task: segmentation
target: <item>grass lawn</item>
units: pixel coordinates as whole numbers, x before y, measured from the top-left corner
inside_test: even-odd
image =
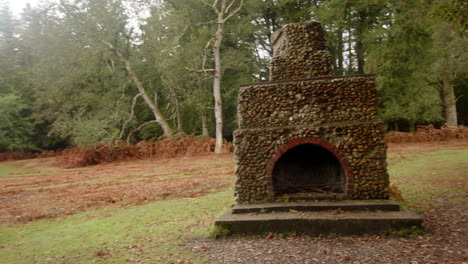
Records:
[[[3,178],[12,177],[14,174],[15,173],[21,172],[24,169],[14,167],[4,166],[6,167],[0,166],[0,179]]]
[[[25,224],[16,224],[2,229],[0,236],[1,244],[0,257],[2,263],[121,263],[127,261],[154,263],[183,263],[188,260],[192,263],[202,263],[204,258],[183,250],[183,241],[192,237],[208,237],[210,224],[217,217],[233,202],[231,189],[216,193],[197,198],[187,198],[163,201],[125,208],[104,208],[85,212],[70,216],[60,217],[53,220],[39,220]]]
[[[158,189],[154,189],[154,194],[159,199],[140,200],[136,203],[125,203],[125,195],[113,202],[84,208],[69,215],[60,214],[43,219],[33,219],[28,222],[11,222],[11,218],[5,218],[0,234],[0,262],[8,264],[37,263],[207,263],[205,254],[191,252],[184,244],[187,240],[207,238],[214,220],[234,202],[232,189],[223,184],[218,184],[218,187],[201,193],[192,191],[193,197],[162,195]],[[204,184],[208,185],[216,179],[233,182],[233,174],[231,169],[219,170],[220,166],[233,167],[232,157],[226,156],[215,158],[211,156],[187,160],[161,161],[126,163],[112,165],[113,173],[104,165],[75,170],[63,170],[64,174],[59,173],[61,169],[50,170],[55,177],[68,178],[55,181],[44,173],[47,169],[28,166],[28,162],[37,161],[23,161],[23,167],[12,166],[9,162],[0,163],[0,186],[5,192],[0,197],[1,204],[12,196],[19,200],[28,195],[37,195],[43,200],[47,193],[58,188],[49,186],[65,184],[70,188],[77,188],[81,191],[71,194],[90,195],[81,189],[105,188],[115,176],[115,181],[122,181],[121,188],[130,188],[137,183],[150,186],[155,185],[159,182],[149,182],[149,179],[161,177],[160,182],[172,181],[168,188],[179,182],[188,191],[202,188],[186,178],[207,177],[211,169],[217,172],[205,179]],[[441,194],[454,193],[466,193],[466,179],[468,168],[468,149],[448,149],[428,151],[390,153],[388,161],[391,179],[401,190],[408,206],[419,211],[427,210]],[[24,179],[34,179],[34,182],[13,181],[16,177]],[[66,196],[68,192],[58,192],[57,196]],[[120,189],[111,194],[123,193],[125,189]],[[38,190],[25,189],[41,186]],[[135,183],[128,177],[136,177]],[[62,205],[74,205],[71,201]],[[126,178],[124,171],[130,171]],[[100,171],[101,178],[95,175]],[[77,172],[72,174],[67,173],[71,171]],[[0,213],[5,213],[0,207]]]
[[[404,153],[390,153],[388,170],[390,175],[390,181],[398,186],[402,193],[405,200],[405,204],[412,209],[418,211],[426,210],[433,206],[437,205],[440,196],[449,197],[452,195],[458,197],[462,194],[467,192],[468,164],[468,149],[446,149],[436,151]],[[453,200],[453,202],[460,202],[463,200]]]

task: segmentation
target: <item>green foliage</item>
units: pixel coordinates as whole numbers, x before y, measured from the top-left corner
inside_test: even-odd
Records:
[[[230,229],[226,227],[215,225],[213,225],[210,231],[210,237],[217,239],[222,238],[226,238],[230,233]]]
[[[0,167],[0,179],[4,178],[8,178],[13,176],[14,174],[22,172],[25,169],[21,168],[13,167],[7,167],[4,166]]]
[[[467,15],[466,8],[467,3],[462,0],[440,0],[436,1],[432,1],[434,2],[431,12],[432,15],[440,17],[444,20],[450,23],[456,27],[459,33],[466,36],[468,28],[468,22],[466,18]]]
[[[158,139],[157,135],[162,135],[162,131],[160,127],[158,125],[154,124],[149,124],[140,130],[139,135],[139,136],[142,140],[151,141],[155,141]]]
[[[65,0],[55,4],[44,4],[38,7],[25,9],[18,20],[12,15],[7,4],[0,4],[0,95],[4,104],[17,109],[2,110],[10,124],[1,133],[10,135],[2,138],[1,152],[12,149],[61,148],[68,144],[85,145],[122,139],[143,123],[154,119],[154,115],[142,99],[138,99],[130,116],[133,98],[138,92],[125,67],[104,42],[111,43],[130,63],[148,94],[156,103],[172,128],[179,133],[198,135],[202,133],[202,117],[206,117],[208,127],[212,136],[214,131],[212,88],[213,75],[187,71],[187,69],[213,68],[212,48],[204,49],[216,30],[216,25],[207,23],[213,19],[213,11],[198,0],[182,0],[160,1],[156,4],[145,1],[129,2],[125,0]],[[240,84],[268,80],[268,62],[272,54],[270,35],[287,23],[318,19],[326,29],[329,48],[334,56],[334,70],[336,74],[375,73],[380,94],[380,117],[387,122],[408,122],[412,124],[442,121],[443,108],[439,96],[442,81],[451,84],[458,96],[465,94],[466,64],[466,22],[463,18],[463,2],[455,0],[425,2],[385,0],[331,1],[309,0],[260,0],[246,2],[241,11],[227,23],[221,51],[223,63],[222,85],[224,133],[229,140],[236,127],[237,95]],[[135,134],[135,140],[152,140],[161,136],[161,129],[153,125]],[[137,18],[141,25],[137,25],[133,13],[148,9],[148,16]]]
[[[415,226],[411,226],[413,227],[401,229],[397,229],[386,231],[382,233],[381,232],[381,236],[388,237],[415,237],[419,236],[424,235],[424,230],[423,230],[420,228]]]
[[[13,94],[8,94],[4,95],[0,95],[0,151],[27,150],[34,148],[33,142],[31,142],[31,136],[32,136],[34,127],[31,121],[25,113],[28,109],[27,105],[21,102],[21,99],[17,96]]]
[[[411,2],[398,2],[389,9],[391,20],[383,20],[370,36],[367,41],[369,46],[367,62],[367,71],[377,73],[377,84],[381,94],[380,117],[386,121],[393,121],[404,119],[410,122],[431,122],[441,120],[441,103],[437,89],[428,83],[428,74],[427,70],[431,65],[433,59],[429,21],[425,14],[427,6],[423,7]]]

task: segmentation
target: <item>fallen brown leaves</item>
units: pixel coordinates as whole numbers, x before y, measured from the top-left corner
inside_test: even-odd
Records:
[[[460,139],[468,139],[468,127],[464,126],[460,126],[456,129],[453,128],[443,127],[441,129],[437,129],[432,125],[428,125],[426,126],[418,126],[416,132],[409,133],[405,132],[391,131],[386,134],[386,141],[390,143],[418,143],[429,142],[446,141]]]
[[[151,158],[155,157],[160,158],[171,158],[183,156],[197,156],[208,155],[214,151],[215,139],[208,137],[181,136],[168,139],[160,140],[154,142],[142,141],[135,145],[129,145],[122,143],[118,143],[113,145],[107,144],[100,144],[96,146],[84,147],[77,147],[64,150],[57,156],[58,163],[65,168],[73,168],[112,162],[119,161]],[[225,143],[227,153],[230,149],[230,144]]]
[[[34,163],[35,173],[27,173],[0,180],[0,223],[24,222],[42,218],[51,218],[62,215],[69,215],[91,208],[96,208],[104,206],[123,206],[136,205],[159,200],[201,196],[224,189],[232,183],[233,168],[231,155],[212,155],[208,157],[182,157],[165,159],[128,161],[78,169],[68,170],[54,167],[51,158],[34,160],[21,162],[22,166],[30,166]]]

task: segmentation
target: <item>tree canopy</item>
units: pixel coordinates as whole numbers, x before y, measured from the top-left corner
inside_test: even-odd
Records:
[[[217,127],[228,141],[237,126],[236,113],[239,84],[268,81],[268,62],[272,54],[270,39],[272,33],[288,23],[312,20],[319,20],[325,29],[329,48],[334,56],[334,73],[338,75],[368,73],[375,73],[380,94],[380,117],[393,129],[414,129],[415,125],[432,123],[454,126],[468,123],[468,109],[462,105],[467,99],[467,71],[465,3],[457,0],[426,1],[366,0],[351,1],[325,0],[253,0],[249,1],[167,0],[139,1],[117,0],[51,0],[33,8],[29,6],[16,16],[10,11],[7,1],[0,1],[0,151],[56,149],[74,145],[83,146],[106,142],[126,141],[130,143],[182,134],[214,136]],[[219,95],[213,99],[213,85],[218,85]],[[225,20],[218,18],[223,7]],[[222,106],[215,103],[222,98]]]

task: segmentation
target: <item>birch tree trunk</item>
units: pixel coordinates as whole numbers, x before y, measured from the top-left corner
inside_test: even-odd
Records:
[[[215,153],[221,153],[223,146],[223,128],[222,105],[221,89],[222,67],[222,63],[220,49],[224,34],[224,27],[227,20],[240,11],[244,3],[244,0],[239,0],[239,4],[237,8],[233,10],[230,10],[237,1],[238,0],[231,0],[228,4],[228,0],[214,0],[212,5],[202,1],[213,9],[217,15],[217,19],[213,22],[217,24],[217,30],[214,37],[213,47],[214,65],[213,93],[214,101],[214,107],[216,127],[216,136]]]
[[[223,145],[223,125],[222,108],[221,85],[221,76],[222,78],[221,66],[220,47],[223,39],[224,29],[224,14],[223,10],[226,8],[222,8],[222,12],[219,11],[217,21],[218,27],[217,31],[215,35],[215,40],[213,46],[213,50],[215,66],[213,85],[214,107],[215,116],[216,132],[216,136],[215,153],[221,153]],[[225,6],[226,2],[225,0],[222,1],[223,6]]]
[[[442,90],[443,88],[443,98],[445,111],[445,115],[446,125],[449,127],[453,128],[457,128],[458,122],[457,118],[456,101],[452,82],[450,79],[450,77],[445,75],[444,77],[443,75],[443,85]]]

